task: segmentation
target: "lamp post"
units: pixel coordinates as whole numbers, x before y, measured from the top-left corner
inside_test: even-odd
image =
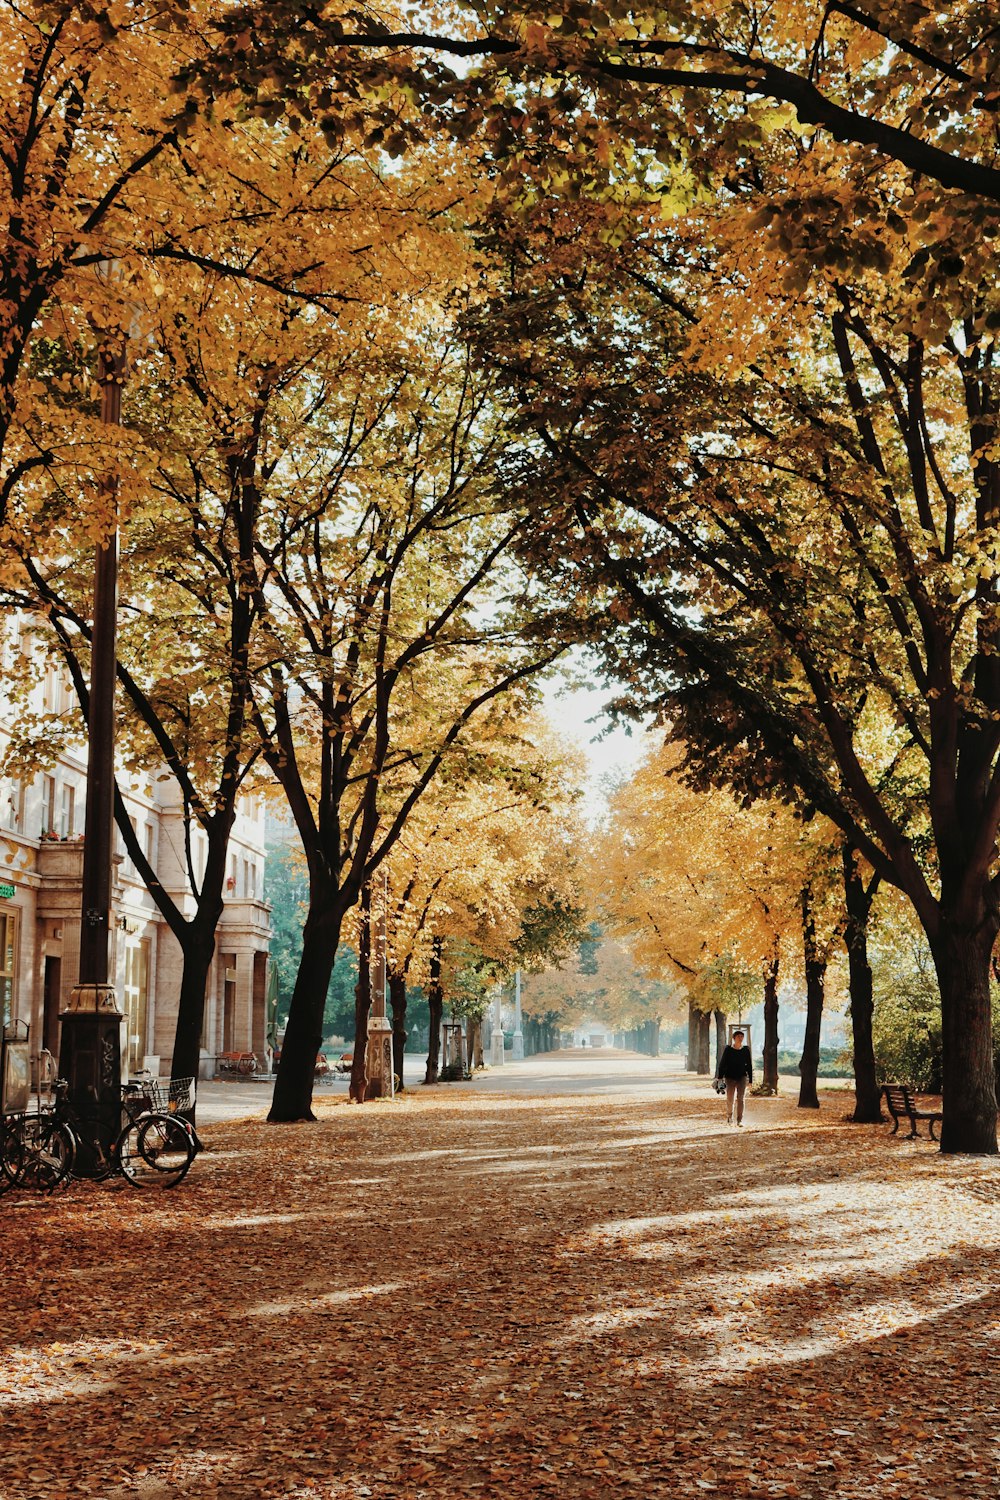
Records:
[[[491,1066],[502,1066],[505,1060],[504,1051],[504,1037],[502,1013],[502,986],[497,984],[494,991],[493,1014],[490,1043],[490,1060]]]
[[[382,878],[381,905],[376,950],[375,976],[372,991],[372,1002],[368,1025],[366,1064],[367,1083],[366,1098],[394,1097],[394,1079],[391,1024],[386,1015],[387,957],[387,917],[389,898],[388,871],[384,869]]]
[[[522,1027],[521,992],[521,971],[519,967],[515,972],[515,1005],[514,1028],[512,1043],[512,1061],[520,1061],[524,1059],[524,1043]]]
[[[109,519],[109,533],[95,555],[85,820],[82,881],[79,977],[61,1017],[60,1069],[68,1081],[70,1101],[83,1106],[113,1106],[121,1101],[121,1017],[114,985],[109,982],[113,847],[117,581],[118,577],[117,479],[111,470],[103,478],[101,492]],[[126,372],[126,333],[104,334],[98,356],[98,380],[101,390],[101,421],[107,428],[120,425],[122,388]]]

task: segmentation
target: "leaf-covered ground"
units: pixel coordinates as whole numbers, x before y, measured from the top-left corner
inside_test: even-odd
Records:
[[[317,1126],[270,1127],[254,1121],[208,1127],[211,1148],[179,1189],[160,1194],[79,1184],[54,1199],[0,1198],[3,1267],[0,1460],[1,1500],[201,1496],[397,1500],[437,1497],[779,1496],[943,1500],[995,1500],[1000,1456],[1000,1169],[994,1160],[941,1158],[936,1149],[844,1123],[845,1095],[828,1095],[818,1117],[782,1100],[753,1101],[751,1129],[728,1130],[705,1083],[678,1077],[658,1101],[597,1094],[543,1098],[438,1090],[360,1109],[329,1101]]]

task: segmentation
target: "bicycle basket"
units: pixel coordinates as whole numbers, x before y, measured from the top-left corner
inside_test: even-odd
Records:
[[[186,1111],[194,1108],[196,1089],[196,1081],[193,1077],[180,1079],[142,1080],[141,1086],[143,1094],[150,1107],[155,1110],[170,1113]]]

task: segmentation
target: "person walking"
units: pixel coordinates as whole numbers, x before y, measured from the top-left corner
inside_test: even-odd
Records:
[[[716,1077],[725,1081],[727,1109],[727,1124],[733,1124],[735,1103],[735,1122],[738,1127],[743,1125],[745,1095],[747,1088],[752,1082],[752,1061],[750,1048],[744,1045],[744,1032],[737,1028],[732,1034],[731,1041],[724,1049],[717,1063]]]

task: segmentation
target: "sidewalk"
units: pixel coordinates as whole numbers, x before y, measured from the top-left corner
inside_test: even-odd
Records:
[[[624,1093],[496,1094],[473,1085],[414,1091],[398,1102],[349,1108],[330,1098],[317,1125],[207,1124],[211,1147],[176,1191],[147,1195],[81,1183],[55,1199],[0,1199],[3,1252],[0,1485],[2,1500],[169,1500],[189,1496],[239,1500],[516,1500],[526,1497],[797,1497],[814,1500],[995,1500],[1000,1268],[1000,1182],[996,1160],[942,1158],[933,1146],[890,1139],[887,1127],[848,1127],[845,1096],[825,1095],[820,1113],[797,1111],[790,1099],[753,1101],[744,1131],[729,1130],[705,1081],[673,1075],[655,1100]]]

